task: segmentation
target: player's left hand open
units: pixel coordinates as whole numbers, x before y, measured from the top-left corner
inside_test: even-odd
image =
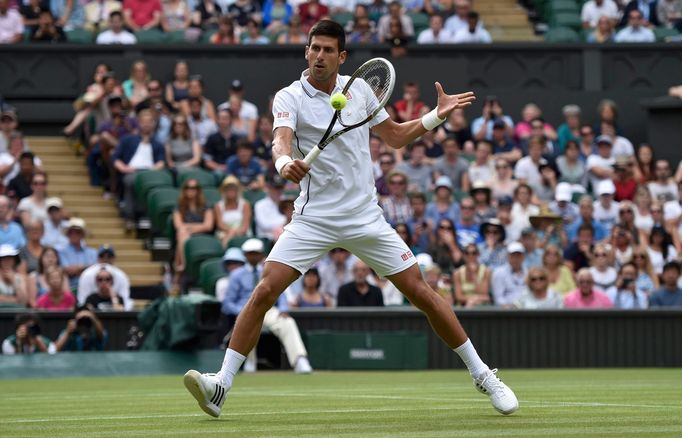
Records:
[[[295,183],[299,183],[303,179],[310,169],[310,166],[302,160],[296,159],[289,163],[284,166],[281,173],[282,177]]]
[[[452,95],[445,94],[441,85],[439,82],[435,82],[435,86],[437,93],[438,117],[442,119],[447,118],[452,111],[459,108],[465,108],[471,105],[476,98],[473,92],[469,91],[464,93]]]

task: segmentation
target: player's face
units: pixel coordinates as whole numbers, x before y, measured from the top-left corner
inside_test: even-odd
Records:
[[[330,81],[338,72],[339,66],[345,62],[346,56],[346,51],[339,52],[338,43],[337,39],[329,36],[313,36],[305,51],[305,57],[308,62],[310,75],[315,81],[322,82]]]

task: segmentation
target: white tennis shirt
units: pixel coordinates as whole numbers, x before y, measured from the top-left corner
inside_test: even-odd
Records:
[[[301,192],[295,203],[295,212],[301,215],[317,217],[344,217],[356,214],[378,204],[369,149],[369,129],[387,119],[388,115],[383,108],[375,117],[366,124],[343,134],[326,146],[316,161],[312,163],[310,173],[300,182]],[[273,103],[274,130],[281,126],[293,129],[295,135],[292,144],[292,158],[302,159],[322,138],[335,112],[329,104],[330,95],[314,88],[307,80],[309,72],[305,70],[300,79],[277,93]],[[348,93],[348,102],[342,114],[354,113],[351,120],[362,120],[375,109],[378,101],[365,81],[354,81]],[[351,77],[338,75],[334,93],[340,91]],[[331,133],[337,132],[344,128],[337,122]]]

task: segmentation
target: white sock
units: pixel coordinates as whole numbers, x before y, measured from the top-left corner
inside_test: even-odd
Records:
[[[224,362],[223,360],[222,366],[218,374],[222,384],[228,388],[231,388],[232,382],[235,375],[239,370],[246,358],[245,356],[234,350],[228,348],[225,353]]]
[[[489,367],[482,361],[469,338],[466,342],[453,350],[459,355],[467,367],[472,377],[477,378],[481,377],[485,372],[489,370]]]

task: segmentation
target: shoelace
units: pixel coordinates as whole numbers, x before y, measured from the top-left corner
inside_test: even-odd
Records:
[[[491,370],[491,372],[481,381],[480,385],[485,387],[487,382],[487,389],[492,392],[502,391],[504,388],[504,386],[500,379],[495,375],[499,370],[495,368]]]

